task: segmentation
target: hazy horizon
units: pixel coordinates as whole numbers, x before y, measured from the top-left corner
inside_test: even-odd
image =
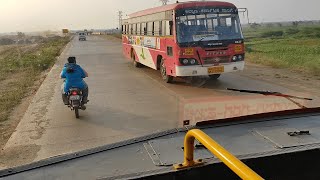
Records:
[[[152,7],[161,6],[160,0],[121,0],[117,1],[107,0],[76,1],[72,0],[67,1],[59,0],[0,0],[0,33],[21,31],[24,32],[45,31],[46,30],[59,31],[63,28],[74,29],[101,29],[116,28],[118,25],[118,17],[117,12],[120,10],[124,12],[124,16],[134,12]],[[295,0],[282,0],[281,2],[276,0],[263,1],[249,0],[227,0],[233,3],[238,7],[245,7],[249,9],[250,22],[255,22],[259,23],[264,22],[301,21],[312,20],[319,20],[320,14],[318,10],[320,1],[314,0],[299,1]],[[243,18],[242,13],[239,17]],[[171,0],[170,3],[176,2]],[[245,19],[241,19],[245,23]]]

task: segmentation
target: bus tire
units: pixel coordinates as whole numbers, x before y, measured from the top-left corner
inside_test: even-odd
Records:
[[[173,81],[173,77],[169,75],[167,75],[166,71],[165,62],[164,64],[164,59],[161,59],[160,66],[160,72],[163,80],[167,83],[172,83]]]
[[[142,66],[139,62],[136,61],[136,59],[135,55],[134,50],[131,50],[131,58],[133,62],[134,67],[139,68]]]
[[[210,79],[215,80],[216,80],[222,75],[220,74],[212,74],[214,75],[209,75]]]

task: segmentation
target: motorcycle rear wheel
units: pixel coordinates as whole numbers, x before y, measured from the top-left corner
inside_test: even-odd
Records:
[[[76,118],[79,118],[79,108],[76,108],[74,109]]]

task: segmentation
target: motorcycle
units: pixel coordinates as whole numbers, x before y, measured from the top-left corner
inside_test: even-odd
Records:
[[[73,111],[75,112],[76,119],[77,118],[79,118],[79,109],[84,110],[85,110],[85,107],[83,103],[83,94],[81,90],[77,88],[70,88],[68,93],[67,95],[69,103],[68,107]]]

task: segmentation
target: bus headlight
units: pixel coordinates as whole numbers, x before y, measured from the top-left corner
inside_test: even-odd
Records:
[[[238,57],[237,56],[233,56],[232,59],[233,61],[237,61]]]
[[[245,54],[238,54],[240,55],[236,55],[232,57],[232,61],[244,61],[245,56],[243,55]]]
[[[190,61],[189,61],[191,65],[195,65],[196,64],[196,60],[194,59],[190,59]]]
[[[186,66],[191,65],[198,65],[199,64],[197,60],[193,58],[180,58],[179,60],[181,64]]]
[[[187,59],[183,59],[182,63],[185,65],[187,65],[189,62],[189,60]]]

